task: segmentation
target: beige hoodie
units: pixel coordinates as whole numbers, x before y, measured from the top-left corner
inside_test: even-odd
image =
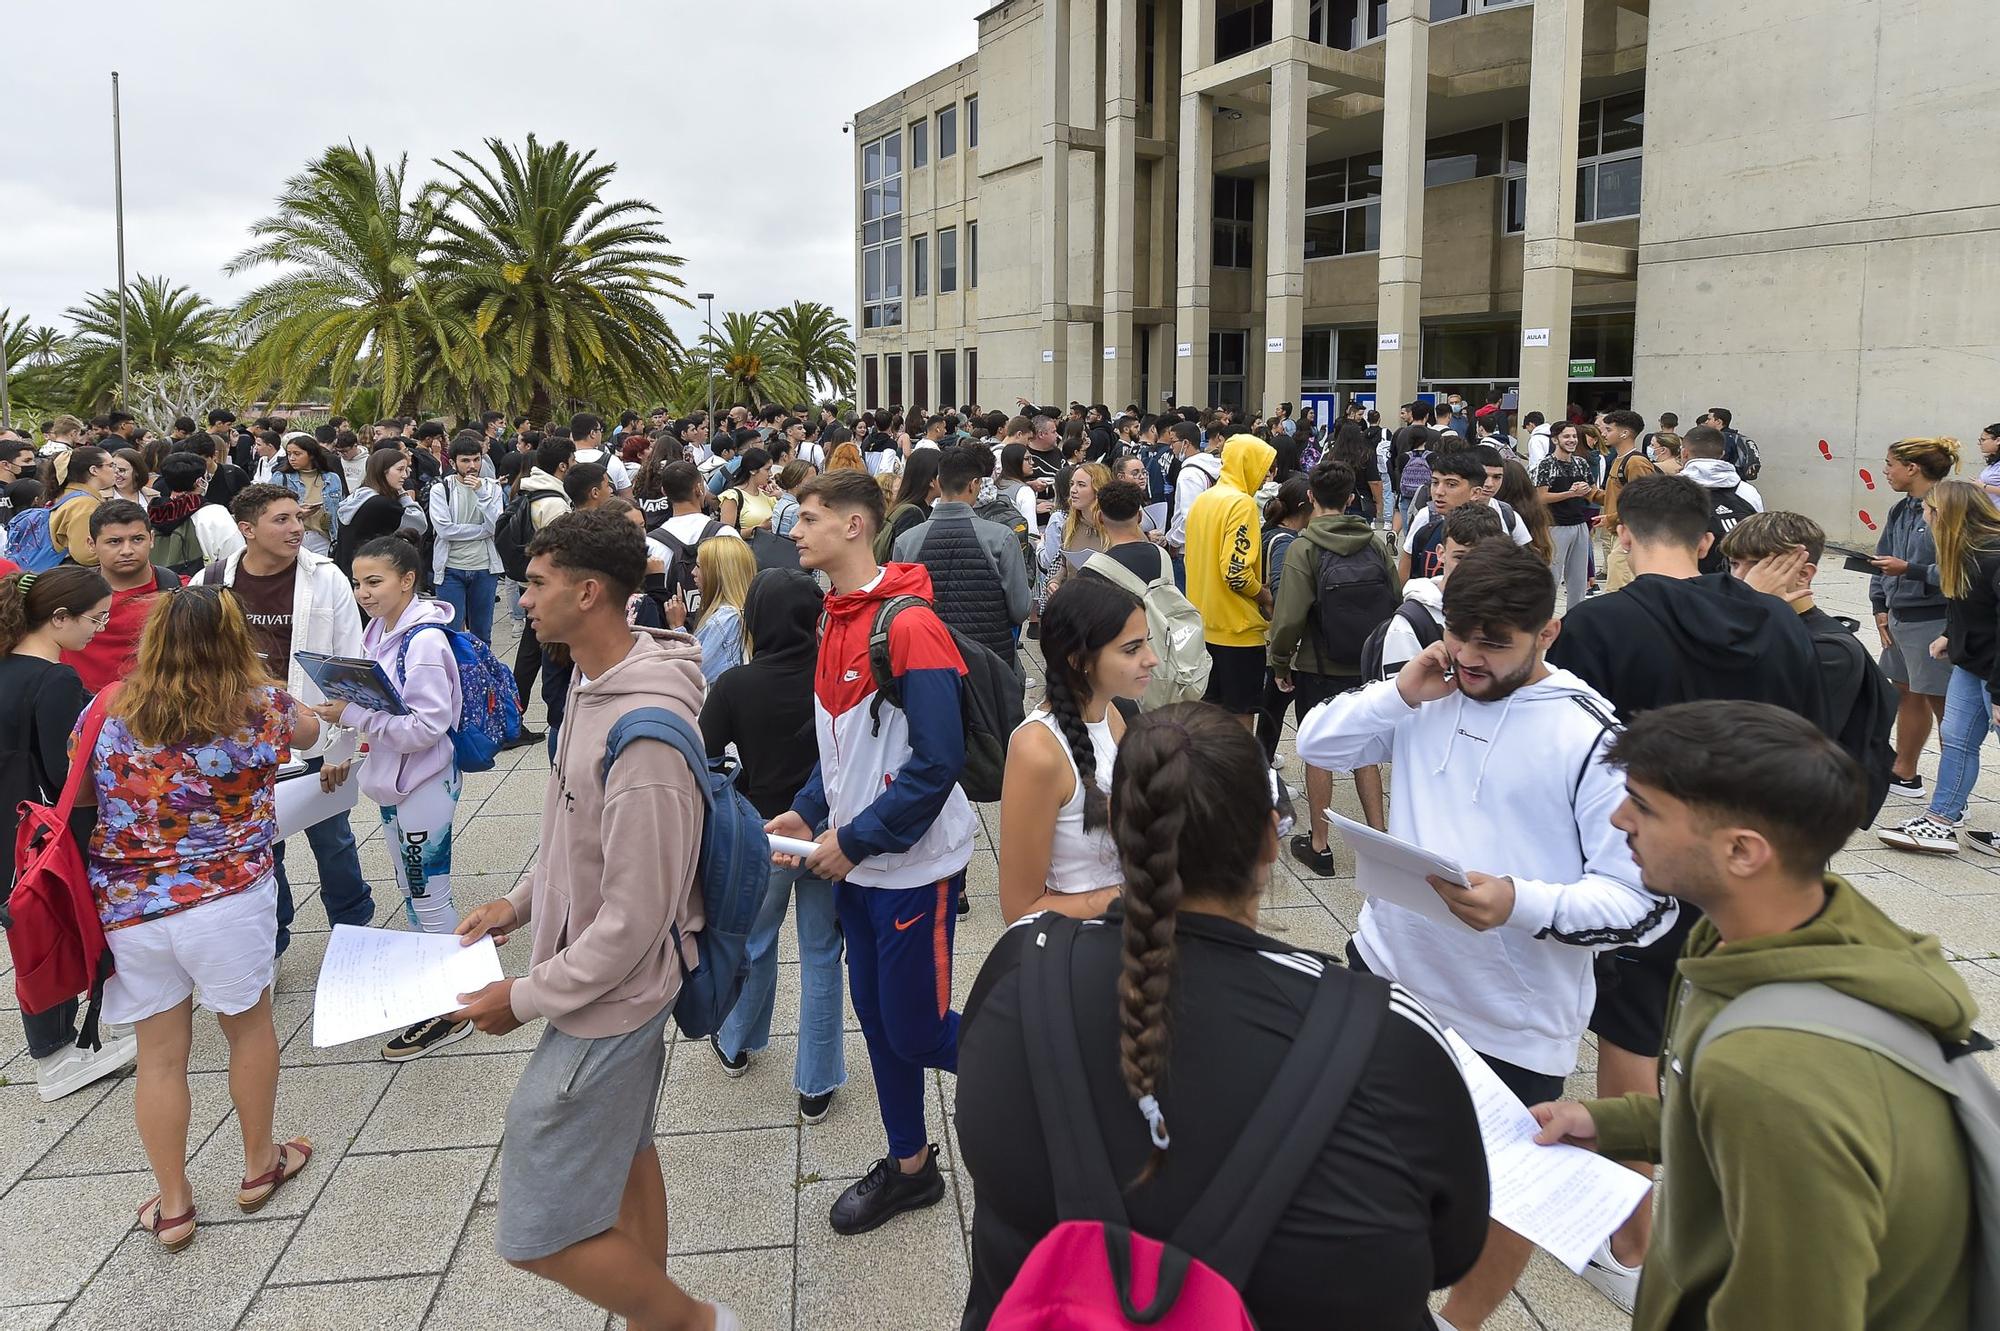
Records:
[[[573,685],[545,802],[540,853],[531,878],[508,895],[523,927],[532,927],[531,970],[512,985],[512,1011],[524,1022],[541,1016],[572,1037],[599,1038],[634,1031],[675,1001],[686,969],[696,962],[692,936],[704,922],[695,876],[703,824],[703,801],[694,776],[676,750],[657,740],[630,743],[605,780],[604,759],[609,731],[618,718],[639,707],[665,707],[697,725],[704,694],[699,648],[688,634],[641,632],[626,658],[597,678]],[[670,928],[679,925],[684,956],[674,957]]]

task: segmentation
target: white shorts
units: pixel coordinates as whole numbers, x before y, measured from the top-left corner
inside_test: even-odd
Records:
[[[249,889],[168,915],[107,932],[116,970],[105,986],[102,1016],[108,1023],[129,1024],[171,1010],[199,990],[201,1006],[220,1015],[236,1015],[253,1007],[274,981],[276,966],[276,885],[269,876]]]

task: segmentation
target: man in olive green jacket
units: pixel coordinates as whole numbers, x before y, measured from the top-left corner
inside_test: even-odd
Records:
[[[1627,772],[1628,799],[1612,820],[1627,836],[1648,888],[1700,906],[1707,915],[1689,937],[1666,1027],[1661,1101],[1642,1096],[1535,1106],[1543,1139],[1664,1165],[1655,1237],[1638,1288],[1633,1331],[1768,1331],[1957,1331],[1968,1326],[1974,1229],[1968,1158],[1947,1096],[1894,1063],[1854,1044],[1802,1031],[1749,1028],[1718,1039],[1693,1062],[1704,1029],[1732,999],[1764,983],[1816,981],[1914,1022],[1947,1044],[1967,1039],[1976,1005],[1933,939],[1905,931],[1824,865],[1862,821],[1863,777],[1852,758],[1803,720],[1768,704],[1703,702],[1645,712],[1611,745],[1610,758]]]

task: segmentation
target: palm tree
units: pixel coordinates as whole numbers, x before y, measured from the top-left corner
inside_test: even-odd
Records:
[[[183,362],[220,368],[230,361],[230,314],[181,284],[170,287],[165,276],[139,277],[126,291],[126,342],[129,373],[133,375],[163,371]],[[93,411],[111,401],[119,383],[120,316],[118,290],[108,289],[91,295],[83,306],[67,309],[76,331],[70,343],[69,368],[74,382],[73,397],[78,406]]]
[[[25,361],[39,368],[48,368],[58,363],[67,352],[67,340],[53,326],[41,325],[27,332],[25,344]]]
[[[757,408],[772,403],[791,405],[802,403],[809,394],[769,316],[762,313],[726,312],[720,327],[703,335],[699,355],[714,380],[717,405]]]
[[[284,185],[275,212],[251,225],[257,243],[224,265],[229,275],[271,263],[291,269],[249,293],[237,310],[249,338],[232,383],[239,391],[273,391],[277,400],[294,399],[323,376],[337,411],[362,384],[379,384],[382,401],[415,415],[426,380],[461,388],[489,376],[467,322],[439,309],[422,274],[437,215],[435,185],[407,188],[407,154],[390,164],[350,145],[333,146]]]
[[[67,404],[70,398],[59,387],[63,338],[47,327],[30,329],[28,315],[14,316],[11,310],[0,309],[0,344],[4,344],[9,396],[15,415],[25,417],[45,403]],[[50,334],[57,348],[55,359],[49,359],[40,352],[42,334]]]
[[[440,299],[471,322],[472,331],[513,384],[512,401],[527,397],[529,414],[544,420],[553,400],[614,401],[662,393],[682,352],[654,298],[689,305],[675,290],[684,284],[673,271],[682,262],[652,219],[659,210],[639,199],[605,201],[615,163],[595,164],[595,152],[578,153],[561,140],[544,146],[531,134],[520,151],[495,138],[484,141],[490,163],[460,150],[437,164],[453,175],[429,265],[441,284]]]
[[[830,306],[817,302],[795,301],[790,305],[767,313],[772,332],[782,347],[786,365],[807,388],[819,386],[838,398],[852,395],[855,377],[855,347],[848,322],[838,316]]]

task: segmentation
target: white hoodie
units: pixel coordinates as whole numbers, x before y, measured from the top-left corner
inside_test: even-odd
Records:
[[[1389,619],[1384,638],[1382,656],[1383,678],[1393,678],[1403,665],[1420,653],[1424,646],[1406,618],[1399,613]],[[1403,598],[1406,603],[1412,602],[1428,613],[1437,624],[1442,625],[1442,586],[1436,579],[1417,577],[1404,582]]]
[[[1479,1052],[1544,1074],[1568,1075],[1595,999],[1593,952],[1652,941],[1672,926],[1678,906],[1644,890],[1625,840],[1609,820],[1626,795],[1623,775],[1604,761],[1603,745],[1615,724],[1613,707],[1576,675],[1558,669],[1498,702],[1478,702],[1459,694],[1414,708],[1404,702],[1392,678],[1340,695],[1313,711],[1299,727],[1297,746],[1302,761],[1336,772],[1394,760],[1396,795],[1390,806],[1390,833],[1455,861],[1468,870],[1513,877],[1517,899],[1510,919],[1487,932],[1431,919],[1372,898],[1362,909],[1356,945],[1368,967],[1406,987]]]
[[[1741,479],[1734,465],[1720,459],[1696,458],[1686,461],[1680,474],[1705,488],[1716,489],[1733,489],[1758,512],[1766,511],[1760,493],[1748,482]]]

